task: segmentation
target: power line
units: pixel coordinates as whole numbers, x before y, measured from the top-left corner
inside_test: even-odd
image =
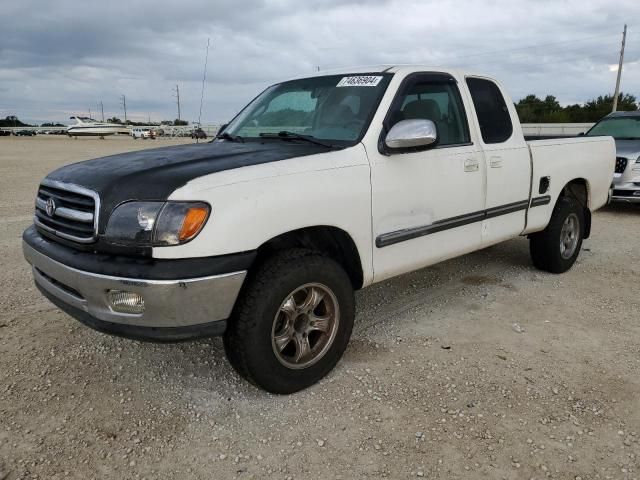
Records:
[[[570,52],[581,52],[586,50],[584,49],[594,50],[590,47],[583,47],[585,46],[575,49],[569,49],[550,51],[546,51],[540,55],[544,57]],[[522,52],[509,57],[503,58],[503,60],[510,61],[522,59],[527,59],[533,54]],[[486,60],[478,62],[470,63],[465,63],[460,66],[465,67],[496,63],[495,59],[490,60]],[[609,48],[609,46],[605,46],[605,48]]]
[[[567,57],[559,59],[546,61],[538,61],[533,64],[527,64],[525,68],[517,69],[519,68],[514,69],[513,66],[507,65],[497,65],[491,69],[496,70],[494,69],[502,70],[507,69],[515,72],[522,71],[530,72],[534,70],[536,65],[544,65],[567,62],[585,60],[596,59],[600,58],[607,59],[615,58],[617,52],[607,53],[602,52],[593,55],[576,57]]]
[[[449,58],[454,59],[474,57],[497,54],[502,53],[521,50],[532,49],[549,46],[567,44],[576,43],[580,42],[599,38],[617,36],[618,34],[608,33],[610,34],[605,34],[577,39],[555,42],[554,42],[517,47],[506,49],[475,53],[463,55]]]

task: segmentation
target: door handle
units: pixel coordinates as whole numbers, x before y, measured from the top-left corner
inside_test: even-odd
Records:
[[[471,172],[478,171],[479,169],[479,161],[476,159],[466,159],[464,163],[464,168],[465,172]]]
[[[502,166],[502,161],[503,163],[502,157],[494,156],[493,155],[490,159],[490,164],[491,168],[501,168]]]

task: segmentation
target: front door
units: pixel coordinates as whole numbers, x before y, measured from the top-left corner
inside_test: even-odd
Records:
[[[430,119],[436,124],[439,139],[435,147],[426,150],[397,153],[386,151],[382,145],[375,151],[368,150],[372,170],[373,261],[375,282],[403,272],[417,269],[479,248],[481,244],[481,229],[485,206],[485,185],[486,171],[484,159],[478,144],[471,141],[465,106],[466,99],[461,97],[456,80],[449,75],[432,73],[419,73],[406,78],[392,104],[384,123],[386,133],[398,121],[408,119]]]

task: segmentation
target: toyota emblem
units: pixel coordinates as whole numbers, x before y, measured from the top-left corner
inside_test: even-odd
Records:
[[[47,200],[46,205],[46,212],[49,217],[53,217],[55,213],[57,206],[54,199],[51,197]]]

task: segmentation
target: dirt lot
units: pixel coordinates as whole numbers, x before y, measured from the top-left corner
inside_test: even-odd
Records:
[[[35,190],[40,179],[53,168],[80,159],[166,143],[119,138],[75,140],[41,137],[20,139],[0,138],[0,254],[4,262],[0,276],[0,480],[77,478],[82,479],[223,479],[227,478],[326,479],[378,478],[487,479],[637,479],[640,469],[640,207],[614,206],[595,214],[592,239],[586,242],[576,267],[559,277],[534,270],[529,261],[527,240],[519,239],[389,281],[358,293],[358,313],[353,339],[341,363],[327,379],[305,392],[286,397],[268,395],[239,380],[225,359],[220,339],[173,345],[144,344],[95,333],[56,309],[36,291],[21,253],[20,234],[30,224]]]

